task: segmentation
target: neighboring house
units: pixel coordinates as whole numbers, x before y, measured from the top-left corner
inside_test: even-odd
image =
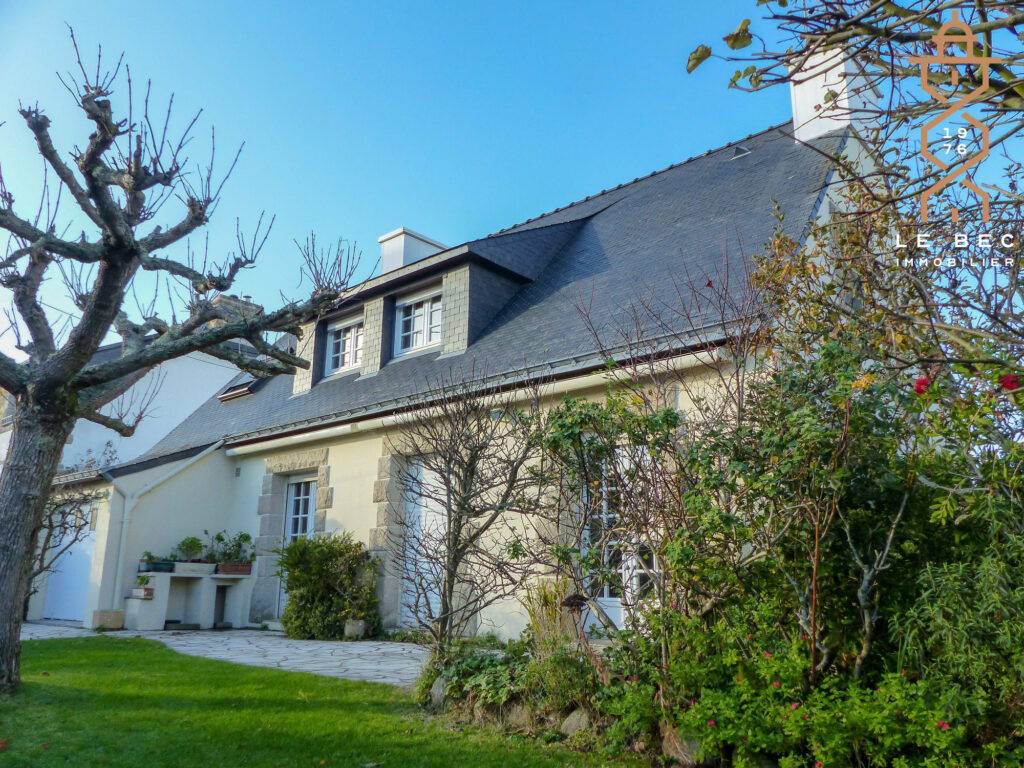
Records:
[[[121,406],[134,413],[145,405],[144,416],[131,437],[123,437],[106,428],[85,420],[78,422],[66,446],[61,462],[65,475],[57,481],[64,482],[74,476],[93,478],[102,467],[113,462],[130,462],[149,451],[204,402],[221,390],[238,375],[238,370],[228,362],[202,353],[193,354],[164,363],[137,382],[117,401],[104,408],[104,412],[112,414]],[[54,565],[54,571],[40,579],[37,592],[30,601],[28,615],[30,619],[46,618],[81,621],[92,615],[88,605],[95,605],[95,595],[91,594],[94,585],[91,578],[97,527],[104,510],[94,510],[91,531],[60,557]],[[0,426],[0,467],[6,458],[13,420],[8,411]],[[121,355],[120,343],[102,346],[93,358],[95,364]]]
[[[451,248],[404,228],[382,237],[382,274],[359,287],[336,311],[307,326],[297,352],[313,361],[311,370],[257,381],[243,375],[205,403],[143,455],[83,481],[111,489],[98,523],[87,612],[123,609],[142,551],[168,552],[180,538],[207,530],[249,531],[259,551],[251,578],[198,587],[196,582],[171,584],[166,618],[192,618],[207,626],[213,619],[199,611],[216,586],[220,600],[253,625],[277,620],[282,599],[273,549],[297,534],[349,530],[386,563],[396,514],[416,514],[403,506],[400,457],[393,455],[386,432],[398,412],[450,371],[469,371],[512,384],[534,377],[543,378],[549,392],[599,397],[604,392],[603,357],[595,348],[593,331],[614,339],[637,299],[671,304],[689,300],[677,291],[682,282],[717,274],[725,258],[759,253],[774,231],[776,203],[785,213],[789,234],[801,239],[808,222],[827,213],[832,170],[828,157],[839,152],[853,135],[840,124],[815,117],[818,99],[798,93],[793,97],[796,119],[493,234]],[[384,567],[379,585],[384,626],[401,625],[401,579]],[[508,636],[518,633],[525,620],[520,605],[510,600],[487,610],[485,626]],[[581,299],[589,308],[589,324],[576,307]],[[687,306],[691,318],[703,308]],[[793,140],[794,122],[803,142]]]

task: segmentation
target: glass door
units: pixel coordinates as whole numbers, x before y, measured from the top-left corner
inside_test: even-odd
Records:
[[[313,517],[315,509],[316,483],[314,479],[304,478],[289,482],[287,487],[285,517],[283,536],[283,544],[286,545],[309,534],[313,528]],[[278,611],[278,618],[283,614],[287,598],[282,578],[279,592]]]

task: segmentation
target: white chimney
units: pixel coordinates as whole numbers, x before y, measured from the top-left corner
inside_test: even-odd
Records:
[[[861,131],[877,119],[877,104],[880,93],[865,76],[856,62],[848,58],[844,59],[840,51],[826,51],[812,55],[802,70],[791,73],[790,87],[795,140],[805,142],[832,131],[841,130],[851,125]]]
[[[404,266],[418,261],[448,248],[439,242],[406,228],[402,227],[379,237],[378,241],[381,245],[381,274],[387,273]]]

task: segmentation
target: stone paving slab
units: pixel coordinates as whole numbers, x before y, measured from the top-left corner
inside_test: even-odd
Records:
[[[226,631],[158,631],[152,632],[120,631],[102,633],[112,637],[138,637],[160,641],[171,649],[184,654],[248,665],[303,672],[344,679],[376,682],[399,686],[412,686],[429,658],[429,649],[413,644],[375,641],[340,642],[296,640],[285,637],[282,632],[254,630],[230,630]],[[23,624],[21,640],[96,636],[94,632],[77,627],[44,622]]]

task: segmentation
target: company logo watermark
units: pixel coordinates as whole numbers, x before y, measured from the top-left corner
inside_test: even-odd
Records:
[[[929,219],[929,200],[952,183],[957,182],[972,192],[982,201],[982,221],[989,222],[989,194],[976,184],[967,172],[981,163],[989,155],[989,127],[964,110],[989,88],[990,66],[1004,62],[1002,58],[976,55],[975,48],[979,43],[966,23],[960,20],[958,11],[954,10],[951,19],[932,38],[936,53],[931,56],[910,58],[910,62],[919,65],[923,90],[947,107],[921,127],[921,155],[946,174],[920,195],[920,222],[927,223]],[[950,164],[931,150],[932,131],[959,114],[971,126],[978,132],[980,148],[972,154],[963,140],[968,138],[969,130],[960,127],[954,134],[947,125],[940,139],[945,139],[939,152],[954,159]],[[981,81],[978,86],[954,101],[950,100],[960,81],[960,67],[972,67]],[[944,78],[943,68],[948,67],[948,76],[953,92],[949,95],[932,82],[933,67],[937,68],[936,76]],[[954,224],[959,222],[959,210],[953,206],[951,216]]]
[[[910,58],[910,62],[919,66],[922,89],[945,107],[920,128],[920,155],[943,174],[940,178],[920,193],[920,223],[928,224],[934,197],[953,186],[960,185],[980,200],[982,222],[990,222],[990,195],[969,175],[990,155],[989,127],[965,110],[989,89],[991,66],[1005,63],[1001,57],[978,55],[980,41],[954,9],[951,20],[943,25],[931,38],[935,51],[933,55]],[[1013,234],[1005,233],[953,231],[941,236],[935,233],[918,232],[913,243],[903,243],[898,234],[894,243],[898,253],[912,246],[930,255],[900,258],[901,266],[963,267],[1010,267],[1015,259],[1005,253],[1018,247]],[[978,85],[966,94],[956,94],[962,76],[961,67],[978,79]],[[955,230],[960,220],[960,210],[950,205],[950,216]],[[945,84],[948,94],[938,83]]]

